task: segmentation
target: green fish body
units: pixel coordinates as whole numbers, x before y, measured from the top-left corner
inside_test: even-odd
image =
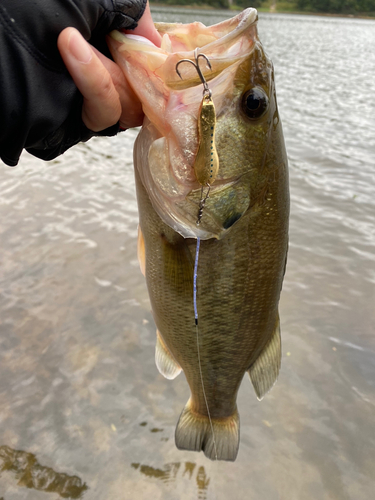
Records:
[[[139,215],[139,254],[146,280],[157,330],[156,364],[162,374],[171,380],[183,370],[190,388],[191,396],[180,417],[175,434],[177,448],[204,452],[211,459],[236,460],[239,443],[239,421],[236,398],[244,373],[248,372],[259,400],[275,383],[280,369],[281,349],[278,307],[287,257],[289,202],[287,160],[277,106],[272,64],[265,54],[257,36],[257,12],[253,9],[248,9],[234,18],[208,28],[199,23],[156,25],[164,39],[160,49],[116,33],[110,44],[116,62],[121,65],[143,105],[146,118],[135,145],[134,157]],[[210,60],[212,71],[201,61],[201,69],[209,85],[216,111],[214,144],[218,159],[218,167],[198,226],[197,220],[202,194],[197,172],[201,168],[195,162],[202,143],[198,124],[202,100],[202,85],[193,65],[179,64],[182,80],[174,73],[175,64],[183,58],[194,60],[193,50],[197,47]],[[194,305],[194,270],[198,237],[200,245],[196,280],[196,304],[199,322],[196,327]]]

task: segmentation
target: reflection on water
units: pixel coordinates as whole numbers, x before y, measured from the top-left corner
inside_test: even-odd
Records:
[[[87,488],[86,484],[82,483],[81,479],[76,476],[70,476],[66,474],[56,472],[51,468],[40,465],[33,454],[18,450],[14,450],[6,446],[0,446],[0,472],[9,471],[15,474],[18,486],[29,488],[45,492],[57,493],[63,498],[80,499]]]
[[[195,479],[197,486],[197,498],[200,500],[205,500],[208,486],[210,481],[203,466],[198,467],[194,462],[185,462],[184,466],[182,469],[183,464],[179,462],[175,463],[165,464],[163,469],[158,469],[146,465],[142,465],[138,463],[132,463],[131,465],[134,469],[138,470],[143,474],[151,478],[156,478],[166,483],[183,480],[185,477],[190,480]]]
[[[154,364],[155,330],[143,276],[139,271],[136,248],[138,218],[131,156],[137,130],[128,131],[113,138],[97,138],[76,147],[52,162],[44,163],[25,154],[18,168],[0,167],[0,446],[15,468],[0,471],[0,500],[56,500],[58,492],[27,488],[17,483],[47,485],[50,481],[76,478],[83,500],[191,500],[202,499],[260,500],[370,500],[375,489],[375,443],[374,420],[375,394],[375,164],[375,78],[375,21],[260,14],[259,34],[275,66],[278,101],[289,155],[292,204],[289,258],[280,307],[284,355],[279,382],[260,404],[246,377],[237,396],[241,420],[241,445],[236,463],[210,463],[203,454],[180,451],[174,445],[175,424],[190,394],[183,375],[170,382],[159,374]],[[230,13],[170,9],[156,11],[157,20],[189,22],[198,18],[207,24],[221,20]],[[14,453],[23,453],[22,463],[14,461]],[[31,477],[24,474],[34,458]]]

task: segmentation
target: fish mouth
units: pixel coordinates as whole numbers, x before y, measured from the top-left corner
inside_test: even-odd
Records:
[[[173,90],[181,90],[200,85],[201,81],[195,69],[188,65],[184,67],[182,80],[175,70],[177,62],[183,59],[188,59],[194,62],[194,50],[198,47],[200,53],[202,48],[210,60],[211,69],[202,67],[202,73],[207,82],[214,78],[229,66],[247,56],[254,43],[254,36],[243,37],[245,31],[250,31],[252,26],[256,29],[258,18],[257,10],[253,8],[247,8],[236,16],[211,26],[206,26],[199,22],[192,23],[195,27],[195,34],[186,31],[186,24],[172,23],[155,23],[156,28],[162,37],[161,47],[156,46],[145,38],[130,34],[125,34],[118,31],[111,32],[108,38],[108,44],[116,61],[116,50],[120,53],[132,51],[153,56],[154,61],[151,63],[156,76],[160,77],[166,87]]]
[[[180,45],[172,41],[171,50],[172,54],[163,66],[163,78],[167,87],[174,90],[181,90],[201,85],[201,81],[196,71],[192,65],[185,65],[183,69],[183,79],[175,71],[176,64],[182,59],[188,59],[195,62],[194,50],[198,47],[199,53],[203,53],[210,59],[211,68],[203,64],[201,70],[206,82],[210,81],[220,74],[224,69],[245,58],[252,49],[254,42],[254,36],[243,38],[244,32],[256,27],[258,16],[257,10],[249,7],[233,18],[224,21],[207,27],[200,23],[195,23],[197,27],[197,36],[184,39],[187,50],[181,51]],[[169,35],[171,24],[157,23],[155,25],[161,35]]]
[[[228,106],[227,101],[237,68],[253,51],[258,39],[256,24],[258,19],[257,10],[249,8],[232,18],[212,26],[205,27],[202,23],[180,24],[156,23],[156,27],[163,38],[160,48],[126,36],[118,32],[112,32],[108,42],[115,60],[124,70],[142,104],[146,118],[135,147],[135,164],[153,207],[162,220],[185,238],[218,239],[238,221],[250,205],[249,185],[244,183],[242,177],[236,180],[218,179],[212,184],[210,194],[205,204],[201,221],[197,224],[201,194],[201,189],[194,174],[194,165],[198,144],[197,118],[202,97],[202,83],[195,68],[190,64],[180,65],[181,79],[176,71],[176,64],[183,59],[195,60],[194,51],[198,47],[199,53],[204,53],[210,61],[211,69],[202,64],[201,70],[212,91],[218,117],[222,108]]]

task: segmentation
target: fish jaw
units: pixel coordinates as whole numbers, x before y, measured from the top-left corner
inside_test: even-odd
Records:
[[[236,87],[235,79],[241,65],[251,54],[259,43],[256,30],[257,13],[255,9],[247,9],[236,17],[213,26],[207,27],[200,23],[184,24],[156,24],[163,39],[162,48],[154,47],[133,39],[128,39],[118,32],[112,32],[109,44],[115,60],[122,68],[142,104],[146,118],[138,139],[149,152],[136,153],[135,158],[142,157],[142,162],[135,161],[136,168],[141,169],[140,175],[154,207],[161,218],[185,238],[221,238],[236,220],[242,216],[250,206],[250,196],[242,182],[248,179],[241,173],[226,177],[220,162],[221,139],[222,133],[217,134],[217,152],[219,156],[219,171],[217,179],[211,187],[210,197],[201,224],[197,225],[201,188],[194,171],[194,165],[199,146],[197,119],[202,100],[202,85],[193,66],[186,63],[179,66],[182,79],[176,73],[176,64],[183,59],[194,60],[193,48],[200,47],[199,51],[209,58],[212,71],[201,61],[201,69],[211,89],[218,117],[224,116],[234,100],[238,108],[241,92]],[[225,194],[223,202],[219,199]]]

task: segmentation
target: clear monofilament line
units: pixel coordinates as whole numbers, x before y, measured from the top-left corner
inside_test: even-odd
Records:
[[[205,390],[202,371],[200,355],[199,336],[198,318],[197,301],[197,275],[199,255],[200,245],[200,239],[201,238],[197,237],[197,242],[195,260],[194,268],[193,287],[193,292],[194,310],[196,331],[197,351],[200,376],[203,394],[206,406],[208,416],[210,424],[212,434],[215,453],[215,459],[218,460],[216,443],[214,431],[211,417]]]

